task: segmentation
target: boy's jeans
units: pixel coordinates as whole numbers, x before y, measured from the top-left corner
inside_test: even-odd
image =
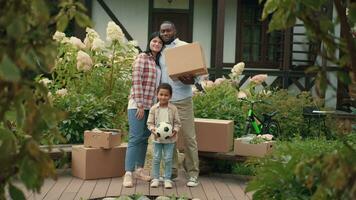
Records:
[[[163,152],[164,160],[164,178],[165,180],[169,180],[171,179],[172,171],[173,155],[173,151],[175,143],[161,143],[153,142],[154,149],[153,162],[152,174],[154,179],[159,179],[160,171],[160,162],[162,158],[162,154]]]

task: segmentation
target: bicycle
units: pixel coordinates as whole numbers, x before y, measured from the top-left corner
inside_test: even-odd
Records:
[[[253,129],[254,130],[256,134],[270,134],[274,136],[276,138],[280,137],[281,132],[280,131],[280,127],[278,121],[272,118],[278,113],[278,111],[274,111],[270,113],[262,113],[263,119],[258,118],[254,111],[254,105],[257,103],[266,103],[265,101],[259,100],[253,101],[255,100],[250,100],[243,98],[245,99],[241,99],[241,101],[249,103],[249,108],[247,114],[246,124],[245,129],[245,133],[246,135],[251,134],[251,130]]]

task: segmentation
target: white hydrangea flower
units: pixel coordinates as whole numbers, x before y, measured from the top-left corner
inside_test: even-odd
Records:
[[[58,31],[57,30],[53,36],[53,39],[58,42],[60,42],[66,37],[65,33]]]
[[[124,35],[120,27],[117,25],[112,21],[108,22],[108,23],[106,31],[107,35],[107,40],[111,42],[112,41],[116,41],[123,42],[124,40]]]
[[[47,78],[41,78],[43,79],[39,80],[39,83],[41,83],[46,86],[51,83],[53,82]]]
[[[138,46],[138,41],[134,40],[132,40],[128,42],[128,44],[136,47]]]
[[[103,42],[100,38],[94,38],[94,41],[93,39],[91,50],[102,50],[105,46],[104,40]]]
[[[93,63],[92,60],[88,54],[83,51],[80,50],[77,55],[77,70],[80,71],[85,71],[83,72],[89,71],[92,67]]]
[[[74,46],[78,48],[79,49],[84,49],[85,47],[84,43],[78,38],[76,37],[71,36],[73,37],[70,37],[69,42],[70,43]]]
[[[61,89],[60,89],[56,91],[56,95],[61,96],[66,96],[68,93],[67,89],[63,88]]]
[[[231,71],[232,73],[237,75],[241,75],[244,69],[245,65],[245,63],[243,62],[239,62],[241,63],[238,63],[233,67]]]
[[[87,33],[85,38],[84,41],[85,46],[89,49],[91,49],[93,44],[94,39],[99,38],[100,38],[99,34],[93,29],[87,27],[86,29],[86,33]]]

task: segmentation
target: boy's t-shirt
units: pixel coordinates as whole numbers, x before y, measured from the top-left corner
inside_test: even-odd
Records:
[[[160,107],[159,110],[157,118],[157,122],[156,126],[157,125],[162,122],[169,122],[168,107],[163,107],[165,108]]]

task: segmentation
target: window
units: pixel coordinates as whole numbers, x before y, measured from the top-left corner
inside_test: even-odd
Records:
[[[238,32],[237,41],[237,56],[236,54],[237,61],[243,61],[250,67],[273,68],[277,68],[281,66],[282,62],[283,38],[283,34],[279,31],[275,31],[271,33],[267,33],[269,20],[261,21],[262,8],[263,7],[259,5],[258,0],[240,0],[238,6],[238,17],[237,34]]]

